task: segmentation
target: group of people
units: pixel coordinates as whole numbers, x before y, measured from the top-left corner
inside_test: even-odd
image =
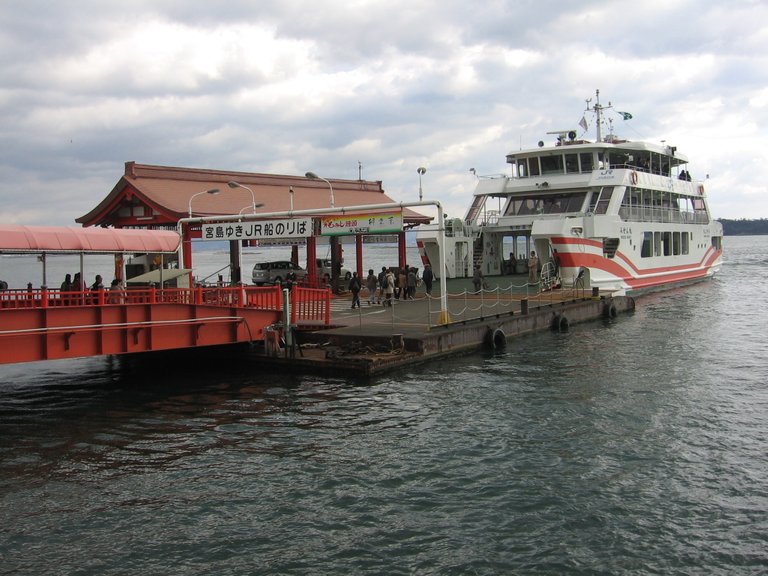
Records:
[[[60,287],[61,293],[83,292],[85,291],[80,272],[74,274],[74,278],[71,274],[66,274],[65,278]],[[109,288],[110,294],[109,301],[112,303],[117,303],[118,294],[123,288],[122,282],[118,278],[114,278],[111,283]],[[95,293],[104,289],[102,275],[96,274],[93,284],[86,288],[88,292]]]
[[[391,268],[383,267],[379,273],[375,274],[373,269],[368,269],[368,274],[364,281],[365,287],[368,291],[368,305],[381,304],[392,307],[393,299],[414,299],[419,281],[416,268],[407,266],[396,271]],[[352,295],[352,308],[359,308],[361,304],[360,295],[363,288],[363,282],[356,272],[354,271],[348,287]],[[431,295],[434,277],[431,268],[427,263],[421,278],[425,286],[426,294]]]

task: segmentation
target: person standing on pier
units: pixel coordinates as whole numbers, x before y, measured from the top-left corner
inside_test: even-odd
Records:
[[[384,295],[387,284],[386,275],[387,277],[387,271],[386,267],[382,267],[381,271],[378,275],[379,294],[377,303],[381,304],[384,299]]]
[[[392,306],[393,302],[393,296],[395,288],[395,277],[394,273],[391,269],[386,272],[385,279],[386,284],[384,288],[385,294],[384,305]]]
[[[535,251],[531,251],[530,256],[528,260],[528,266],[529,276],[528,281],[529,285],[534,285],[538,283],[538,258],[536,255]]]
[[[483,275],[479,265],[476,265],[474,271],[473,278],[472,280],[475,292],[480,292],[482,287],[483,279]]]
[[[374,273],[373,269],[369,269],[367,278],[366,279],[366,285],[368,289],[369,293],[368,300],[368,305],[372,305],[375,303],[376,293],[377,284],[378,284],[376,275]]]
[[[406,288],[405,299],[414,299],[415,297],[416,290],[418,279],[415,268],[412,267],[407,270]]]
[[[425,285],[426,294],[431,296],[432,290],[432,285],[434,278],[432,270],[430,264],[425,264],[425,268],[422,275],[422,279]]]

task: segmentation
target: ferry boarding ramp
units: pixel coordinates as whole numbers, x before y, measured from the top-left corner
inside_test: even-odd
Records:
[[[0,364],[102,355],[134,353],[251,342],[262,340],[269,327],[281,321],[283,313],[283,294],[280,287],[215,287],[165,288],[165,282],[181,271],[169,270],[159,285],[91,290],[83,282],[78,289],[64,290],[47,286],[46,257],[55,254],[77,254],[82,258],[97,254],[113,254],[117,256],[139,253],[167,255],[176,253],[181,237],[174,231],[2,225],[0,229],[0,254],[37,254],[43,268],[43,284],[38,288],[13,288],[0,290]],[[291,322],[296,325],[323,326],[330,321],[329,291],[295,287]],[[163,270],[152,271],[162,277]]]

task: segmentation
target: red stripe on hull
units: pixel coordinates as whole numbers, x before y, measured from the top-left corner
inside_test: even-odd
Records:
[[[722,251],[709,247],[700,263],[659,267],[642,270],[638,268],[621,252],[617,252],[615,259],[608,259],[596,254],[575,252],[559,252],[562,267],[578,268],[582,267],[605,272],[624,282],[632,289],[643,289],[700,279],[707,276],[715,262],[720,258]],[[597,248],[602,250],[602,243],[592,240],[576,238],[555,237],[551,239],[552,245],[560,245],[579,246],[583,248]]]

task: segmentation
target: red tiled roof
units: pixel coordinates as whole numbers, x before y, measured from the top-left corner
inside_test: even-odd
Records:
[[[230,188],[227,182],[234,181],[253,190],[256,203],[264,205],[256,209],[257,213],[289,211],[292,207],[289,189],[293,188],[293,210],[330,208],[330,189],[326,181],[298,176],[277,175],[144,165],[127,161],[124,174],[110,193],[92,210],[75,221],[86,226],[119,223],[121,210],[125,211],[125,205],[137,201],[152,208],[166,224],[187,217],[191,199],[193,216],[249,213],[253,197],[248,190],[240,187]],[[387,203],[395,202],[385,194],[380,181],[329,179],[333,187],[335,207]],[[404,221],[411,224],[428,222],[432,218],[404,208]],[[210,195],[203,192],[218,188],[219,194]],[[142,218],[150,225],[150,218]]]

